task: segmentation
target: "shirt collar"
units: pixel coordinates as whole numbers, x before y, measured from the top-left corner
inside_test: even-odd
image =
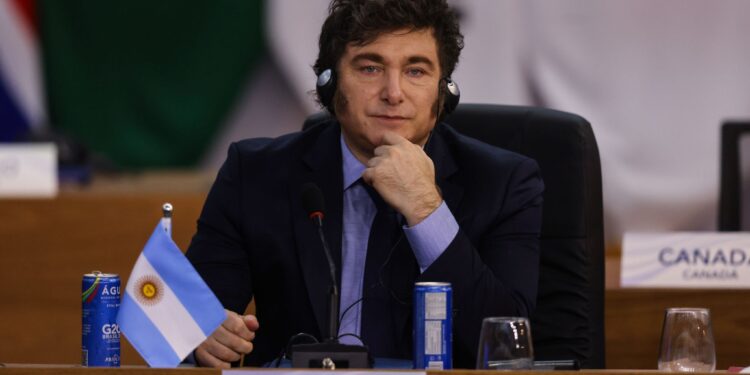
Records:
[[[352,185],[360,178],[367,167],[359,161],[353,154],[346,143],[343,137],[343,132],[340,137],[340,142],[342,157],[343,179],[343,190],[345,190]]]

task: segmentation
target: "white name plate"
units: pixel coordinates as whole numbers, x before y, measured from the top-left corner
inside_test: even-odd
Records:
[[[671,232],[669,233],[626,233],[623,240],[621,271],[621,287],[668,288],[750,288],[750,232]]]
[[[19,197],[23,198],[30,197],[55,197],[58,191],[57,160],[57,147],[52,143],[19,143],[17,144],[0,144],[0,198]]]

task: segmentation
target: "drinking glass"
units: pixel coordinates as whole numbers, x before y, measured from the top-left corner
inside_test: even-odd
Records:
[[[658,365],[659,370],[677,372],[711,372],[715,370],[716,364],[715,347],[709,310],[704,308],[668,308],[665,313],[662,332]]]
[[[519,317],[490,317],[483,320],[480,336],[476,368],[481,369],[504,369],[508,370],[531,369],[533,364],[533,353],[532,338],[528,319]]]

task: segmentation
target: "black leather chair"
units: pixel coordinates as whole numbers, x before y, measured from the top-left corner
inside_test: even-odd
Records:
[[[750,121],[729,121],[722,124],[721,136],[720,191],[718,227],[720,231],[739,231],[750,227],[747,223],[750,218],[742,217],[743,200],[742,193],[750,190],[747,186],[743,186],[741,169],[740,142],[741,137],[750,135]]]
[[[530,157],[538,161],[545,184],[541,246],[540,279],[537,306],[531,320],[536,360],[558,360],[577,359],[582,368],[604,368],[604,256],[601,171],[597,144],[590,124],[582,117],[569,113],[534,107],[470,104],[462,104],[444,121],[463,134]],[[310,116],[305,123],[305,128],[330,119],[326,112]]]

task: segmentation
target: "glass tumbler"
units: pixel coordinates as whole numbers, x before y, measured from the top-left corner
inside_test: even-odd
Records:
[[[490,317],[483,320],[480,336],[476,368],[481,369],[515,370],[526,369],[531,369],[533,364],[533,349],[530,325],[527,318],[517,317]]]
[[[703,308],[670,308],[666,310],[663,324],[658,365],[659,370],[675,372],[711,372],[715,370],[716,364],[715,346],[709,309]]]

